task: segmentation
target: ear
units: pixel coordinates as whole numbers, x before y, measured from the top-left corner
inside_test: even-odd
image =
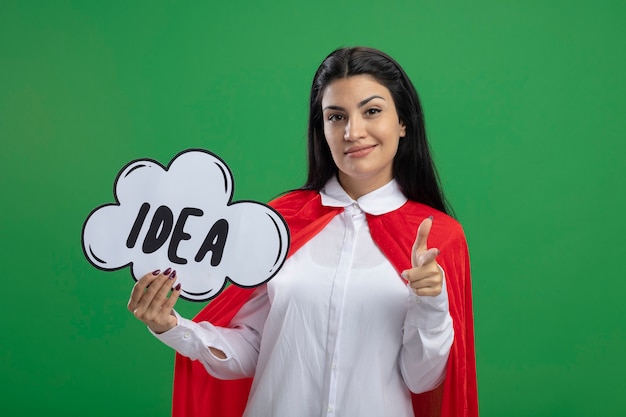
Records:
[[[400,133],[399,137],[402,138],[406,136],[406,126],[404,122],[400,120],[399,122],[400,126]]]

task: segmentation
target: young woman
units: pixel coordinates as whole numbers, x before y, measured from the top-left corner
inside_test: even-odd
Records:
[[[182,318],[173,309],[181,289],[176,287],[168,298],[175,274],[171,269],[146,275],[135,284],[128,307],[159,339],[177,351],[173,409],[175,416],[388,416],[478,416],[469,263],[466,243],[461,226],[449,214],[428,148],[422,110],[415,90],[407,75],[392,58],[380,51],[361,47],[337,49],[322,62],[314,77],[311,93],[308,142],[309,172],[305,186],[270,203],[284,216],[292,235],[290,256],[279,273],[268,283],[251,291],[231,286],[192,321]]]

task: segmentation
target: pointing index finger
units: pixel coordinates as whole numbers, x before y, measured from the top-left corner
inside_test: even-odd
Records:
[[[428,250],[427,244],[427,240],[432,226],[433,220],[433,216],[429,216],[429,217],[425,219],[421,222],[417,232],[416,240],[414,244],[414,250],[423,251]]]

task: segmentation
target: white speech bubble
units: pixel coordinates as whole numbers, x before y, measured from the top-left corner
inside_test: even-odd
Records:
[[[272,208],[262,203],[251,201],[232,202],[234,184],[232,173],[223,160],[208,151],[200,149],[190,149],[181,152],[165,167],[156,161],[147,159],[133,161],[126,165],[116,177],[114,188],[116,203],[106,204],[94,209],[85,221],[82,236],[83,251],[90,263],[99,269],[113,271],[130,265],[133,278],[137,280],[149,272],[170,267],[177,271],[176,282],[182,285],[181,297],[193,301],[204,301],[214,298],[224,289],[228,280],[241,287],[253,287],[263,284],[273,277],[283,265],[289,248],[289,232],[284,219]]]

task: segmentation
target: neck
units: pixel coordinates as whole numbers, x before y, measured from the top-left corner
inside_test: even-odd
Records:
[[[385,185],[390,182],[393,178],[386,178],[382,180],[380,178],[374,179],[359,179],[343,175],[339,171],[338,178],[339,183],[346,192],[353,200],[357,200],[361,197]]]

